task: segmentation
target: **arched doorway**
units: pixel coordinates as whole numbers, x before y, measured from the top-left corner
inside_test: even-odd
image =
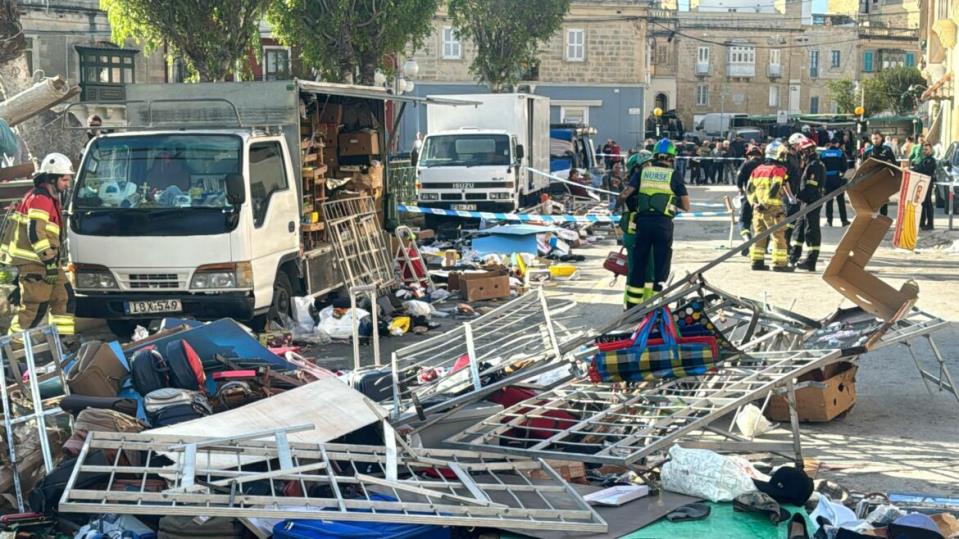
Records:
[[[655,98],[655,107],[657,107],[664,111],[664,112],[668,110],[668,96],[664,93],[658,93]]]

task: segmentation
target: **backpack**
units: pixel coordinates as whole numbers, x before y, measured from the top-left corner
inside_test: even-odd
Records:
[[[164,357],[153,347],[148,347],[135,352],[131,361],[131,370],[134,386],[138,393],[144,396],[157,389],[169,387],[170,383],[170,369]]]
[[[184,340],[167,343],[166,348],[166,358],[170,371],[170,386],[190,390],[202,390],[206,379],[200,359],[192,347]]]

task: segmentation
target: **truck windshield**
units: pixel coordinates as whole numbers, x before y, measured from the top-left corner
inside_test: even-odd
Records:
[[[77,180],[74,208],[80,210],[107,208],[145,209],[164,208],[227,208],[226,176],[241,173],[241,138],[231,135],[173,134],[100,138],[91,145]]]
[[[423,152],[419,162],[422,167],[510,165],[510,147],[508,135],[464,134],[448,135],[428,136],[425,142]]]

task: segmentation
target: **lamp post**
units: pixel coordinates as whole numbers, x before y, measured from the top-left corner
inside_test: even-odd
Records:
[[[862,137],[865,131],[865,126],[864,115],[865,109],[861,104],[854,109],[854,113],[858,116],[857,125],[857,139],[856,143],[857,151],[857,157],[862,149]]]
[[[664,111],[659,107],[653,108],[653,114],[655,118],[655,125],[656,135],[657,141],[661,136],[661,117]]]

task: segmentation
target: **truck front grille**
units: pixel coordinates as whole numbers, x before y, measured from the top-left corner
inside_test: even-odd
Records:
[[[177,274],[130,274],[127,276],[129,289],[175,289],[180,287],[180,282]]]

